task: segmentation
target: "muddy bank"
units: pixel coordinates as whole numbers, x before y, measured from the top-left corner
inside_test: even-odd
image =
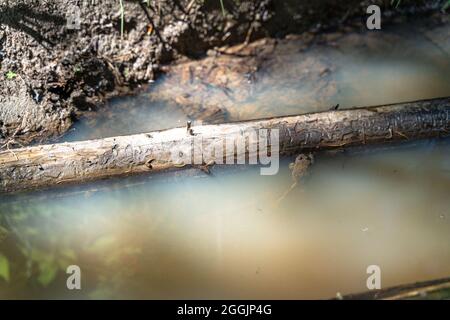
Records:
[[[56,138],[66,132],[77,118],[89,111],[96,111],[108,97],[128,94],[152,80],[165,69],[164,65],[182,58],[196,59],[207,55],[218,55],[235,56],[235,52],[227,52],[228,48],[216,49],[228,45],[251,42],[263,37],[278,38],[291,33],[299,34],[309,30],[313,36],[322,30],[337,26],[356,24],[358,29],[364,25],[361,17],[365,16],[366,2],[356,1],[326,1],[310,4],[306,1],[240,1],[239,5],[233,1],[225,1],[225,15],[221,9],[219,1],[198,2],[189,0],[169,0],[142,5],[139,1],[124,1],[124,23],[122,31],[119,1],[76,1],[70,2],[58,0],[29,1],[14,1],[0,0],[0,75],[0,146],[9,147]],[[227,62],[239,69],[234,73],[225,69],[225,78],[234,74],[245,75],[235,81],[238,86],[243,81],[250,83],[258,63],[246,62],[247,70],[240,70],[242,61]],[[80,28],[74,30],[69,28],[67,22],[73,16],[67,15],[71,6],[77,6],[80,14]],[[209,108],[205,118],[222,119],[220,106]],[[270,51],[275,40],[271,39],[253,46]],[[419,11],[435,11],[439,4],[425,5]],[[320,77],[327,72],[327,65],[319,65]],[[396,15],[386,9],[386,19],[394,19]],[[398,11],[397,15],[408,14],[404,12]],[[179,99],[186,99],[186,95],[182,94]]]

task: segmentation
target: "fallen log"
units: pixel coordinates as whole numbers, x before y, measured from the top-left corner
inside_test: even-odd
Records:
[[[334,299],[353,300],[390,300],[423,299],[431,299],[435,300],[440,299],[448,299],[450,296],[450,277],[438,279],[396,286],[383,289],[367,291],[365,292],[340,296]]]
[[[230,158],[241,164],[246,158],[250,163],[257,153],[261,159],[261,152],[267,143],[270,155],[278,153],[282,155],[319,149],[339,148],[356,145],[383,143],[424,138],[447,136],[450,132],[450,97],[404,103],[353,109],[332,111],[216,125],[190,126],[147,133],[85,141],[19,148],[0,152],[0,194],[70,183],[76,183],[123,175],[155,172],[163,170],[185,168],[199,165],[204,167],[212,164],[229,163]],[[257,132],[262,129],[267,129],[265,138],[264,134],[255,140],[247,132]],[[246,144],[244,148],[239,148],[236,143],[229,145],[227,141],[238,141],[244,139]],[[275,131],[279,136],[279,145],[274,143]]]

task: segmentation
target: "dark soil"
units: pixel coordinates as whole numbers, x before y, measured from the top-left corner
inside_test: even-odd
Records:
[[[150,1],[150,6],[139,1],[124,1],[125,11],[124,32],[122,36],[119,1],[95,0],[76,1],[54,0],[24,0],[20,1],[0,0],[0,107],[0,147],[4,148],[54,139],[65,133],[76,119],[87,112],[96,111],[109,97],[131,94],[143,85],[153,81],[157,75],[166,70],[164,66],[180,59],[196,59],[209,55],[224,54],[223,47],[242,43],[247,44],[263,37],[282,38],[289,34],[301,34],[307,31],[311,36],[325,30],[357,23],[361,29],[365,26],[364,19],[368,1],[277,1],[273,0],[245,1],[224,0],[226,14],[222,12],[219,0],[196,1],[190,0],[172,0]],[[80,28],[75,30],[68,28],[68,12],[72,5],[80,9]],[[399,14],[407,14],[412,12],[406,2],[404,11],[383,10],[387,20]],[[432,3],[413,7],[425,12],[437,9],[439,0]],[[384,8],[390,7],[390,1],[375,1]],[[250,67],[239,80],[248,79],[252,71]],[[261,46],[269,51],[273,43],[269,41]]]

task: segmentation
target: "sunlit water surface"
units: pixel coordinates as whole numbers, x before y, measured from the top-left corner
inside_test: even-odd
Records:
[[[448,276],[450,272],[450,140],[422,142],[395,149],[358,150],[335,155],[320,154],[302,186],[281,197],[292,184],[286,160],[282,163],[279,174],[274,176],[260,176],[258,167],[216,167],[210,176],[194,169],[194,176],[183,173],[119,180],[47,193],[5,199],[0,208],[3,220],[3,231],[0,252],[9,259],[10,273],[9,282],[0,279],[0,298],[23,297],[156,298],[325,298],[366,289],[366,268],[370,265],[381,266],[382,287]],[[67,290],[65,268],[70,264],[77,264],[82,270],[82,290],[76,293]]]
[[[248,98],[242,100],[238,94],[231,100],[220,90],[215,89],[197,90],[198,81],[192,85],[171,83],[169,88],[174,95],[188,94],[196,101],[204,101],[204,107],[208,108],[208,100],[216,101],[226,113],[225,121],[236,121],[330,110],[339,103],[339,108],[348,108],[395,103],[450,96],[450,26],[446,25],[428,29],[418,23],[394,27],[385,27],[382,32],[356,33],[336,35],[333,41],[314,43],[302,50],[295,48],[302,45],[301,41],[286,45],[272,56],[267,63],[263,63],[260,70],[256,73],[254,83],[247,89],[252,93],[243,95]],[[190,117],[176,104],[155,99],[153,90],[163,87],[166,80],[163,76],[157,83],[151,86],[149,90],[136,97],[127,97],[115,99],[108,104],[108,112],[100,112],[93,118],[78,122],[63,141],[81,140],[128,134],[138,133],[183,126]],[[184,88],[178,91],[170,88],[177,85]],[[238,87],[229,89],[239,91]]]

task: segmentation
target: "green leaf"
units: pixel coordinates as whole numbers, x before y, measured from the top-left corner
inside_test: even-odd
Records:
[[[9,261],[4,255],[0,253],[0,278],[2,278],[7,282],[9,282],[10,278],[10,274]]]
[[[6,238],[8,234],[8,230],[4,228],[1,225],[0,227],[0,242],[1,242]]]
[[[449,8],[450,8],[450,0],[448,0],[444,5],[442,9],[443,10],[445,11],[446,10]]]
[[[58,268],[59,267],[52,262],[41,262],[39,265],[40,273],[37,279],[38,282],[45,287],[47,286],[53,281],[57,274]]]
[[[60,253],[63,257],[68,258],[74,260],[76,259],[76,255],[75,251],[69,248],[65,248],[67,249],[62,249],[60,252]]]
[[[116,242],[116,240],[114,236],[110,235],[104,235],[94,241],[92,245],[89,248],[89,250],[96,251],[102,251],[102,252],[107,249],[113,247]]]
[[[15,72],[9,71],[6,73],[6,78],[9,80],[11,80],[15,78],[16,76],[17,78],[17,74]]]

